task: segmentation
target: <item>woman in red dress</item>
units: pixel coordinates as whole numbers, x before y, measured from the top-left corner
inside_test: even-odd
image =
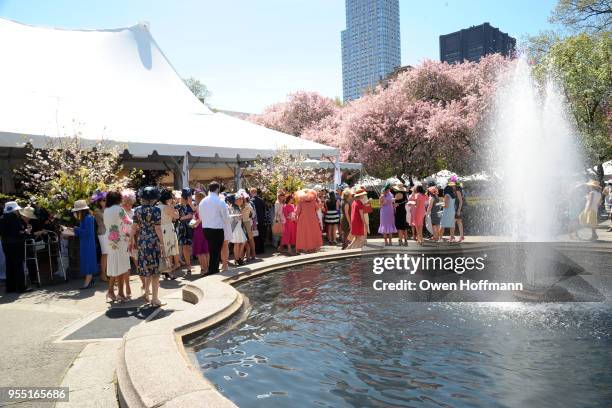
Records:
[[[289,255],[294,254],[292,247],[296,245],[296,239],[297,225],[296,218],[295,207],[293,203],[293,194],[288,194],[285,199],[285,202],[282,208],[282,216],[281,221],[283,224],[283,231],[281,239],[281,243],[279,247],[287,246]]]

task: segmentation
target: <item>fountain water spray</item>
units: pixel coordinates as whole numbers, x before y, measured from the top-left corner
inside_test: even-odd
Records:
[[[570,119],[565,100],[554,80],[550,76],[543,87],[538,85],[534,79],[529,64],[524,56],[512,62],[511,67],[500,78],[495,104],[493,131],[492,167],[501,180],[498,198],[503,209],[501,219],[494,222],[500,222],[502,231],[512,242],[531,243],[523,245],[526,252],[523,267],[527,275],[528,284],[535,288],[549,284],[551,273],[545,269],[554,265],[546,260],[554,258],[554,254],[546,254],[544,249],[553,245],[537,244],[554,242],[562,231],[563,223],[563,210],[576,179],[583,168],[575,131]]]

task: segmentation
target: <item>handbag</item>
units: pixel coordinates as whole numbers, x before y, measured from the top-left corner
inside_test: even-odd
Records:
[[[275,222],[272,227],[272,231],[273,235],[277,235],[278,236],[282,235],[283,230],[283,226],[282,223],[278,222]]]

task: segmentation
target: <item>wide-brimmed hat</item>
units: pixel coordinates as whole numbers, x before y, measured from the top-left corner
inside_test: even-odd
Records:
[[[92,203],[96,203],[98,201],[103,200],[106,198],[107,192],[97,191],[91,196],[91,201]]]
[[[383,190],[386,190],[392,187],[392,183],[390,181],[386,181],[383,186]]]
[[[250,198],[249,194],[243,189],[239,189],[236,194],[236,198],[242,198],[246,200],[249,200]]]
[[[398,191],[406,192],[407,190],[404,184],[403,183],[399,183],[395,185],[394,189]]]
[[[39,218],[35,215],[35,211],[33,207],[29,206],[24,208],[19,211],[21,215],[29,219],[35,219]]]
[[[367,190],[366,192],[365,188],[361,187],[361,188],[356,189],[353,195],[355,197],[364,196],[362,195],[367,195]]]
[[[449,179],[450,182],[455,182],[455,184],[458,180],[458,176],[456,175],[451,175]]]
[[[456,186],[456,182],[450,181],[447,183],[447,186],[454,187],[452,186]]]
[[[86,200],[76,200],[74,204],[74,208],[70,211],[75,212],[76,212],[84,210],[89,209]]]
[[[183,188],[181,191],[181,197],[186,199],[192,195],[192,190],[189,188]]]
[[[153,186],[149,186],[142,188],[139,193],[139,195],[140,199],[150,201],[154,201],[159,200],[160,196],[160,192],[158,188]]]
[[[11,213],[15,211],[23,209],[14,201],[10,201],[5,203],[3,212],[6,214]]]
[[[600,188],[600,185],[598,181],[590,179],[586,184],[587,186],[596,188]]]
[[[225,202],[231,205],[234,205],[235,203],[236,198],[237,198],[235,194],[227,194],[225,197]]]

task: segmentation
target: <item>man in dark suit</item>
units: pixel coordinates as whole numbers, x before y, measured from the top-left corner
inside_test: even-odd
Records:
[[[257,188],[251,188],[250,191],[251,201],[251,205],[255,210],[257,218],[257,223],[258,235],[255,239],[255,250],[256,254],[264,253],[265,249],[265,244],[267,232],[266,210],[266,206],[264,200],[259,196],[260,192]]]
[[[24,245],[27,233],[26,228],[27,224],[23,219],[20,213],[21,208],[16,202],[12,201],[5,204],[2,217],[0,217],[0,233],[3,251],[5,255],[6,265],[6,292],[25,292],[29,290],[26,276],[24,268],[24,262],[25,258]]]

